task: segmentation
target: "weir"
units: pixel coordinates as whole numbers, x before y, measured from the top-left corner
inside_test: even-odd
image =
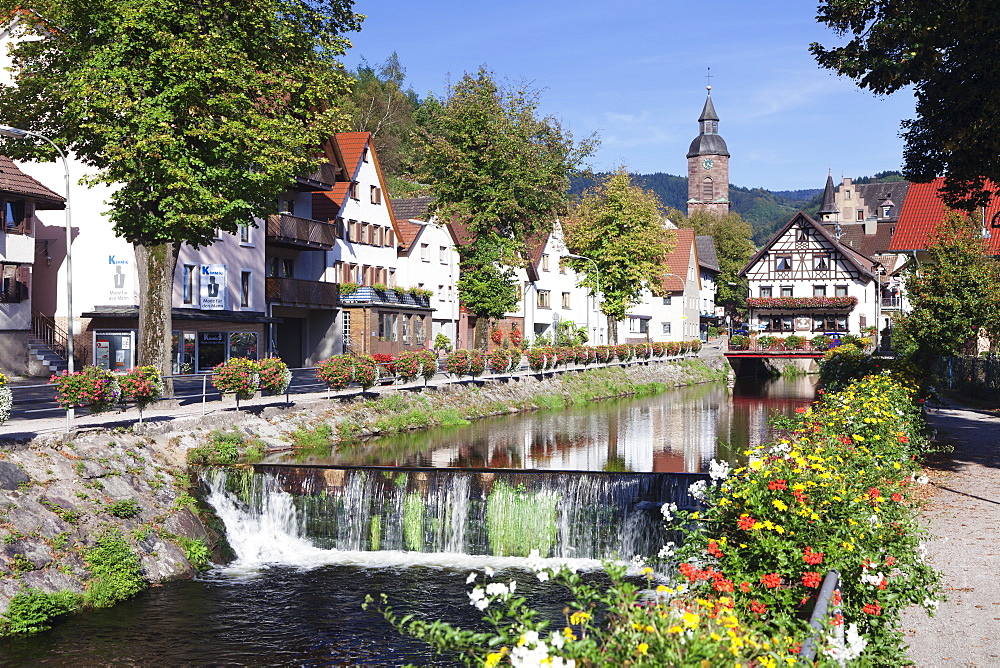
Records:
[[[209,501],[225,523],[229,540],[241,562],[288,562],[292,554],[306,551],[439,553],[524,558],[534,549],[543,557],[596,560],[654,556],[666,542],[680,538],[663,528],[662,503],[673,503],[682,509],[695,509],[698,503],[687,490],[694,481],[709,479],[705,474],[667,473],[616,473],[524,470],[351,467],[264,464],[245,469],[214,469],[203,474]]]

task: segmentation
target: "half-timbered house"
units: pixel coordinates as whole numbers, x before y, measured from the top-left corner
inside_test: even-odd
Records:
[[[882,270],[879,263],[837,240],[833,234],[821,224],[800,212],[781,228],[763,248],[755,254],[740,273],[748,282],[749,323],[752,330],[785,335],[794,334],[808,336],[824,333],[847,333],[858,334],[878,321],[878,272]]]

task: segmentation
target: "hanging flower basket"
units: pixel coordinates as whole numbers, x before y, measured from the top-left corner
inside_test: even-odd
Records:
[[[284,393],[288,387],[291,379],[291,374],[285,362],[279,358],[275,357],[270,357],[258,361],[260,389],[268,391],[273,395],[279,395]]]
[[[445,365],[445,371],[450,374],[459,377],[468,373],[470,364],[469,351],[462,349],[458,349],[448,355]]]
[[[486,361],[482,352],[478,350],[475,350],[470,352],[469,361],[469,367],[468,371],[470,376],[474,378],[480,375],[485,371]]]
[[[237,401],[249,399],[253,397],[258,388],[259,378],[259,369],[256,361],[251,359],[235,357],[214,367],[212,381],[214,387],[223,395],[234,394]]]
[[[377,382],[379,375],[378,367],[375,360],[369,356],[358,356],[353,359],[354,365],[354,380],[366,391],[370,388]]]
[[[501,344],[503,340],[503,333],[499,327],[493,327],[490,333],[490,338],[493,343],[497,345]]]
[[[420,355],[421,365],[420,375],[424,378],[425,383],[433,378],[438,373],[438,362],[436,354],[430,350],[421,350],[418,354]]]
[[[159,370],[152,366],[142,366],[128,370],[117,378],[120,391],[120,399],[123,404],[130,401],[135,403],[139,413],[139,423],[142,423],[144,409],[158,401],[162,395],[163,385]]]
[[[491,372],[496,373],[506,372],[510,364],[510,355],[506,349],[498,348],[491,352],[489,358],[489,363]]]
[[[403,382],[408,382],[412,381],[420,374],[421,368],[421,358],[420,354],[414,351],[405,351],[395,360],[395,372]]]
[[[546,363],[546,358],[545,349],[538,347],[529,350],[527,354],[529,367],[533,371],[538,372],[544,370]]]
[[[344,355],[340,355],[321,361],[318,365],[316,374],[319,379],[332,389],[338,390],[346,388],[354,379],[354,365],[352,359],[348,356]]]
[[[120,392],[118,384],[114,376],[110,371],[93,366],[86,366],[79,372],[71,374],[64,372],[60,375],[53,375],[50,379],[50,383],[55,384],[57,393],[55,399],[61,408],[80,407],[86,407],[94,414],[112,409],[117,402]]]

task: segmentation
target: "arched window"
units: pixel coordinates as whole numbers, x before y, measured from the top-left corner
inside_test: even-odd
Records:
[[[705,178],[702,185],[702,200],[710,200],[714,199],[714,193],[713,182],[711,178]]]

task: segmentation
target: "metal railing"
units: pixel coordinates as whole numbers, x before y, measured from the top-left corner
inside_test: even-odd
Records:
[[[821,586],[809,623],[814,630],[812,634],[804,641],[801,653],[802,658],[810,662],[814,659],[817,651],[817,641],[828,619],[837,615],[841,615],[841,603],[838,590],[840,575],[837,570],[831,570],[826,575]],[[840,627],[842,633],[842,617]]]
[[[933,360],[930,365],[930,371],[943,388],[985,398],[1000,398],[1000,359],[995,355],[984,356],[940,357]]]
[[[881,308],[889,310],[897,310],[901,309],[902,299],[901,297],[883,297],[881,303]]]
[[[267,299],[289,304],[297,304],[333,307],[337,305],[339,297],[339,285],[335,283],[288,278],[268,277],[265,280],[265,291]]]
[[[31,336],[41,341],[55,353],[64,359],[67,359],[68,343],[68,333],[56,324],[53,317],[38,312],[33,309],[31,319]]]

